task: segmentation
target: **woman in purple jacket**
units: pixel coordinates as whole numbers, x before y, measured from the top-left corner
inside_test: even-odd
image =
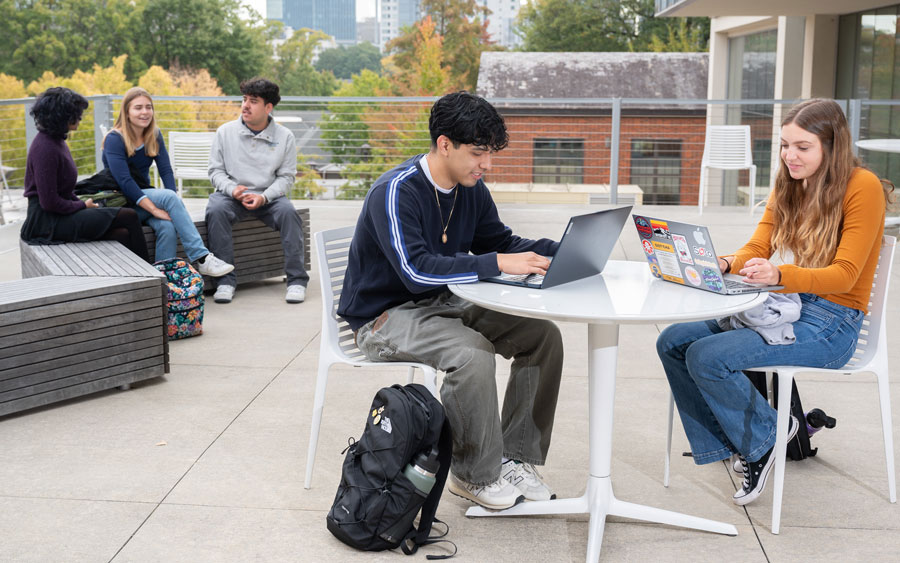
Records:
[[[29,201],[26,219],[20,233],[22,240],[31,243],[77,242],[105,239],[118,241],[143,259],[149,261],[141,224],[135,211],[127,208],[101,208],[90,199],[81,202],[73,193],[77,177],[77,168],[65,140],[69,132],[77,129],[88,103],[84,97],[66,88],[56,87],[48,89],[38,96],[30,112],[39,131],[28,150],[25,179],[24,195]]]

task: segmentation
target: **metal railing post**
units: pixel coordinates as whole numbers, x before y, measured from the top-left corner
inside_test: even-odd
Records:
[[[103,169],[102,156],[102,150],[103,134],[101,129],[101,125],[108,129],[110,128],[111,102],[111,96],[98,96],[92,98],[94,105],[93,109],[94,123],[94,130],[95,170],[99,171]]]
[[[855,143],[859,140],[861,123],[861,99],[851,99],[849,102],[849,113],[848,117],[851,136],[851,145],[854,156],[858,156],[858,148]]]
[[[30,111],[34,105],[34,98],[26,101],[23,105],[26,139],[26,148],[30,149],[31,144],[38,132],[38,131],[34,122],[30,115]]]
[[[609,198],[610,204],[615,205],[618,203],[617,193],[618,189],[619,146],[621,121],[621,98],[614,98],[612,102],[611,142],[610,145],[610,189]]]

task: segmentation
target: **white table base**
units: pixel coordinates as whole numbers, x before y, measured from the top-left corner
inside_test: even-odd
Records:
[[[613,414],[619,328],[617,324],[589,324],[589,424],[590,470],[585,493],[581,497],[537,502],[526,502],[502,511],[490,511],[480,507],[470,508],[465,515],[472,517],[486,517],[563,514],[590,514],[588,542],[586,558],[587,563],[596,563],[599,559],[606,517],[610,515],[689,528],[734,536],[738,535],[737,529],[732,525],[619,500],[613,494],[610,472],[612,447]]]

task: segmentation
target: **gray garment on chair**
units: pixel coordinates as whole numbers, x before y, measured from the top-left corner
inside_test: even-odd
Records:
[[[795,339],[792,323],[799,320],[801,311],[801,302],[798,294],[794,293],[789,294],[769,293],[765,302],[744,312],[716,320],[722,330],[729,330],[741,328],[749,328],[759,333],[769,345],[785,345],[793,343]]]

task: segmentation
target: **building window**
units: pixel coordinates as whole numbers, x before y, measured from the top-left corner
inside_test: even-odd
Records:
[[[900,99],[900,52],[896,47],[900,38],[900,4],[841,16],[839,22],[838,54],[836,80],[836,96],[841,99]],[[900,107],[863,105],[860,117],[860,131],[860,139],[893,138],[900,136]],[[859,154],[879,176],[888,178],[896,184],[900,181],[900,155],[873,151],[863,151]]]
[[[638,185],[643,191],[643,203],[647,205],[662,204],[680,204],[681,156],[682,140],[658,140],[632,139],[631,144],[631,178],[630,183]]]
[[[584,153],[584,141],[580,139],[535,139],[533,145],[533,183],[583,183]]]

